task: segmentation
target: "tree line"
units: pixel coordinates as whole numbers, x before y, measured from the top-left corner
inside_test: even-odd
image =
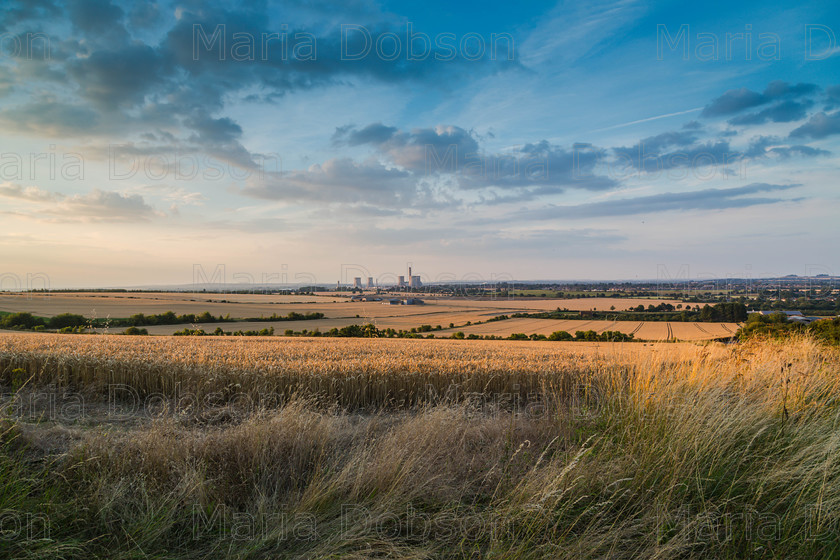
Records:
[[[125,318],[87,318],[79,314],[64,313],[51,317],[40,317],[27,312],[10,313],[0,316],[0,328],[18,330],[46,331],[51,330],[66,333],[77,333],[99,328],[122,327],[138,327],[162,325],[233,322],[258,322],[316,320],[325,318],[324,313],[319,312],[305,313],[291,312],[284,316],[275,313],[270,316],[235,319],[231,319],[229,314],[225,316],[214,316],[208,312],[197,314],[184,314],[178,315],[171,311],[165,313],[148,315],[141,313]],[[127,334],[143,334],[137,331]]]

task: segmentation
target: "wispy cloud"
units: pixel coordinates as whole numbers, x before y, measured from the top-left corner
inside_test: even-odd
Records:
[[[755,183],[745,186],[726,189],[708,189],[679,193],[670,192],[628,199],[614,199],[609,201],[568,206],[548,206],[542,209],[521,211],[515,214],[518,219],[536,220],[569,219],[573,220],[603,217],[612,217],[670,212],[681,212],[693,210],[713,211],[779,203],[786,199],[778,197],[754,197],[746,196],[759,193],[785,191],[802,186],[797,184],[778,185],[763,183]]]

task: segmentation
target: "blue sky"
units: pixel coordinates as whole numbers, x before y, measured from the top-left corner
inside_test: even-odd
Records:
[[[634,279],[688,270],[691,277],[838,273],[838,150],[840,144],[840,9],[835,2],[706,4],[614,2],[573,3],[401,2],[146,2],[34,0],[0,6],[0,190],[0,281],[46,273],[54,287],[190,283],[196,263],[209,270],[224,263],[229,277],[331,283],[349,276],[399,274],[410,261],[427,281],[454,279]],[[416,35],[409,52],[408,29]]]

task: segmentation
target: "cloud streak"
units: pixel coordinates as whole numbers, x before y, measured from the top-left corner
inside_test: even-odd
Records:
[[[570,220],[652,214],[665,212],[710,211],[743,208],[751,206],[773,204],[782,202],[786,199],[778,197],[755,197],[747,196],[761,193],[786,191],[802,186],[797,184],[778,185],[763,183],[754,183],[746,186],[726,189],[709,189],[680,193],[665,193],[628,199],[615,199],[607,201],[569,206],[550,206],[540,209],[520,212],[514,215],[520,219],[537,220],[546,220],[559,219]]]

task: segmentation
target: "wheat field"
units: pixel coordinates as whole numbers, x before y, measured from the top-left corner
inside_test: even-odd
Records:
[[[0,540],[0,552],[14,558],[574,558],[831,558],[840,553],[840,399],[840,352],[807,339],[739,344],[570,343],[449,340],[123,337],[94,335],[0,334],[0,373],[4,416],[0,423],[0,510],[35,522],[35,536]]]
[[[514,388],[523,395],[560,381],[581,368],[596,368],[599,362],[608,359],[631,362],[638,356],[666,356],[705,355],[710,349],[692,345],[647,346],[636,343],[621,344],[593,343],[469,341],[465,340],[242,337],[138,337],[88,335],[0,334],[0,370],[25,369],[35,385],[78,386],[104,390],[108,384],[128,384],[142,393],[172,392],[176,386],[201,397],[234,387],[250,395],[271,394],[316,396],[336,399],[343,406],[377,406],[398,401],[409,404],[421,401],[431,388],[444,393],[453,385],[465,392],[511,393]]]

